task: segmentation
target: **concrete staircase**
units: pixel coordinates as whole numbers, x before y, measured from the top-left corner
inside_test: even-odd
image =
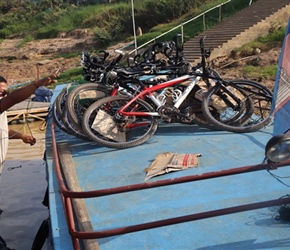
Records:
[[[184,55],[186,60],[192,63],[197,63],[200,59],[200,54],[199,41],[201,37],[206,36],[205,41],[205,49],[212,48],[211,59],[214,59],[229,54],[234,49],[241,46],[246,43],[252,41],[258,37],[268,34],[270,28],[276,25],[280,25],[281,24],[286,25],[290,16],[290,0],[259,0],[250,6],[237,13],[226,20],[221,22],[209,30],[205,31],[199,35],[184,43]]]

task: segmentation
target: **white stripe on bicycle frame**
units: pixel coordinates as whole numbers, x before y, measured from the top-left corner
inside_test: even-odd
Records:
[[[201,78],[200,76],[196,76],[196,77],[192,79],[192,81],[184,91],[180,97],[179,97],[174,105],[175,108],[179,108],[180,106],[189,94],[196,84]]]

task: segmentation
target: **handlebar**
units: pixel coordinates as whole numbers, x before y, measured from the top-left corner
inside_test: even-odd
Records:
[[[121,60],[125,54],[126,53],[121,50],[117,49],[114,51],[117,53],[119,53],[119,55],[115,61],[114,60],[114,65],[118,64]]]

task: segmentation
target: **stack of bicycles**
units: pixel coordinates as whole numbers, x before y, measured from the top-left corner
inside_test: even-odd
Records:
[[[104,146],[115,148],[127,148],[139,145],[145,142],[154,135],[161,122],[195,124],[213,130],[222,130],[239,133],[254,132],[268,125],[271,121],[272,92],[263,85],[253,81],[242,79],[228,81],[220,77],[218,73],[208,66],[207,60],[210,56],[211,51],[204,48],[205,36],[200,40],[201,62],[193,66],[184,60],[182,46],[178,45],[176,35],[170,43],[157,43],[142,54],[134,57],[126,67],[120,67],[117,63],[121,60],[122,55],[112,62],[106,64],[101,60],[92,63],[90,56],[86,57],[87,64],[86,69],[86,75],[93,75],[92,79],[98,79],[97,81],[73,87],[65,87],[55,101],[53,107],[53,117],[56,124],[63,130],[80,138],[94,142]],[[157,58],[160,53],[163,57]]]

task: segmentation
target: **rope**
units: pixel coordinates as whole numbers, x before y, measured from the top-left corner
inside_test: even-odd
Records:
[[[284,185],[288,187],[290,187],[290,185],[287,184],[280,179],[286,178],[290,178],[290,176],[279,176],[274,174],[269,171],[271,170],[267,170],[268,173],[278,181]]]

